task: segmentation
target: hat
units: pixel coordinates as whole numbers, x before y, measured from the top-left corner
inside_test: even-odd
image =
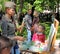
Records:
[[[5,2],[5,7],[14,8],[15,8],[16,4],[14,2],[8,1],[10,2]]]

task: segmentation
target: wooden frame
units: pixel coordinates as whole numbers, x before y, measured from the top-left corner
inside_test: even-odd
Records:
[[[54,23],[53,23],[56,31],[55,32],[53,37],[52,40],[51,44],[50,49],[49,51],[44,51],[46,52],[41,54],[49,54],[53,53],[54,49],[54,45],[56,40],[56,37],[58,29],[59,21],[56,19],[54,19]]]

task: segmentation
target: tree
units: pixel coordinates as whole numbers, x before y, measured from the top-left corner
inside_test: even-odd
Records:
[[[21,12],[26,12],[26,8],[27,10],[28,6],[31,7],[35,6],[35,9],[40,12],[41,12],[45,9],[55,10],[56,6],[59,8],[59,4],[58,6],[59,2],[60,4],[59,0],[0,0],[0,4],[2,4],[4,10],[4,2],[7,1],[14,1],[16,4],[17,5],[16,9],[18,13],[19,8]]]

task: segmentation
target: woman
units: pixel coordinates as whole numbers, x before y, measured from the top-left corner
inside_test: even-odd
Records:
[[[32,24],[32,29],[31,27],[32,34],[33,36],[33,33],[37,32],[38,25],[39,21],[39,13],[36,11],[34,11],[33,16],[34,16]]]
[[[5,8],[6,12],[2,19],[2,26],[1,24],[2,28],[2,35],[15,40],[24,40],[24,38],[22,37],[17,36],[16,37],[15,32],[18,28],[16,28],[15,22],[13,17],[15,13],[15,9],[14,11],[15,7],[15,3],[11,2],[6,2],[5,4]],[[13,50],[11,54],[14,54],[14,52]],[[15,48],[14,45],[13,48]],[[15,53],[18,54],[20,53]]]

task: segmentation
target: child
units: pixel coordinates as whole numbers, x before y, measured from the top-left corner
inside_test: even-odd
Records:
[[[36,33],[33,34],[32,41],[34,42],[38,41],[44,43],[45,41],[45,33],[44,35],[45,27],[43,25],[39,25]]]

